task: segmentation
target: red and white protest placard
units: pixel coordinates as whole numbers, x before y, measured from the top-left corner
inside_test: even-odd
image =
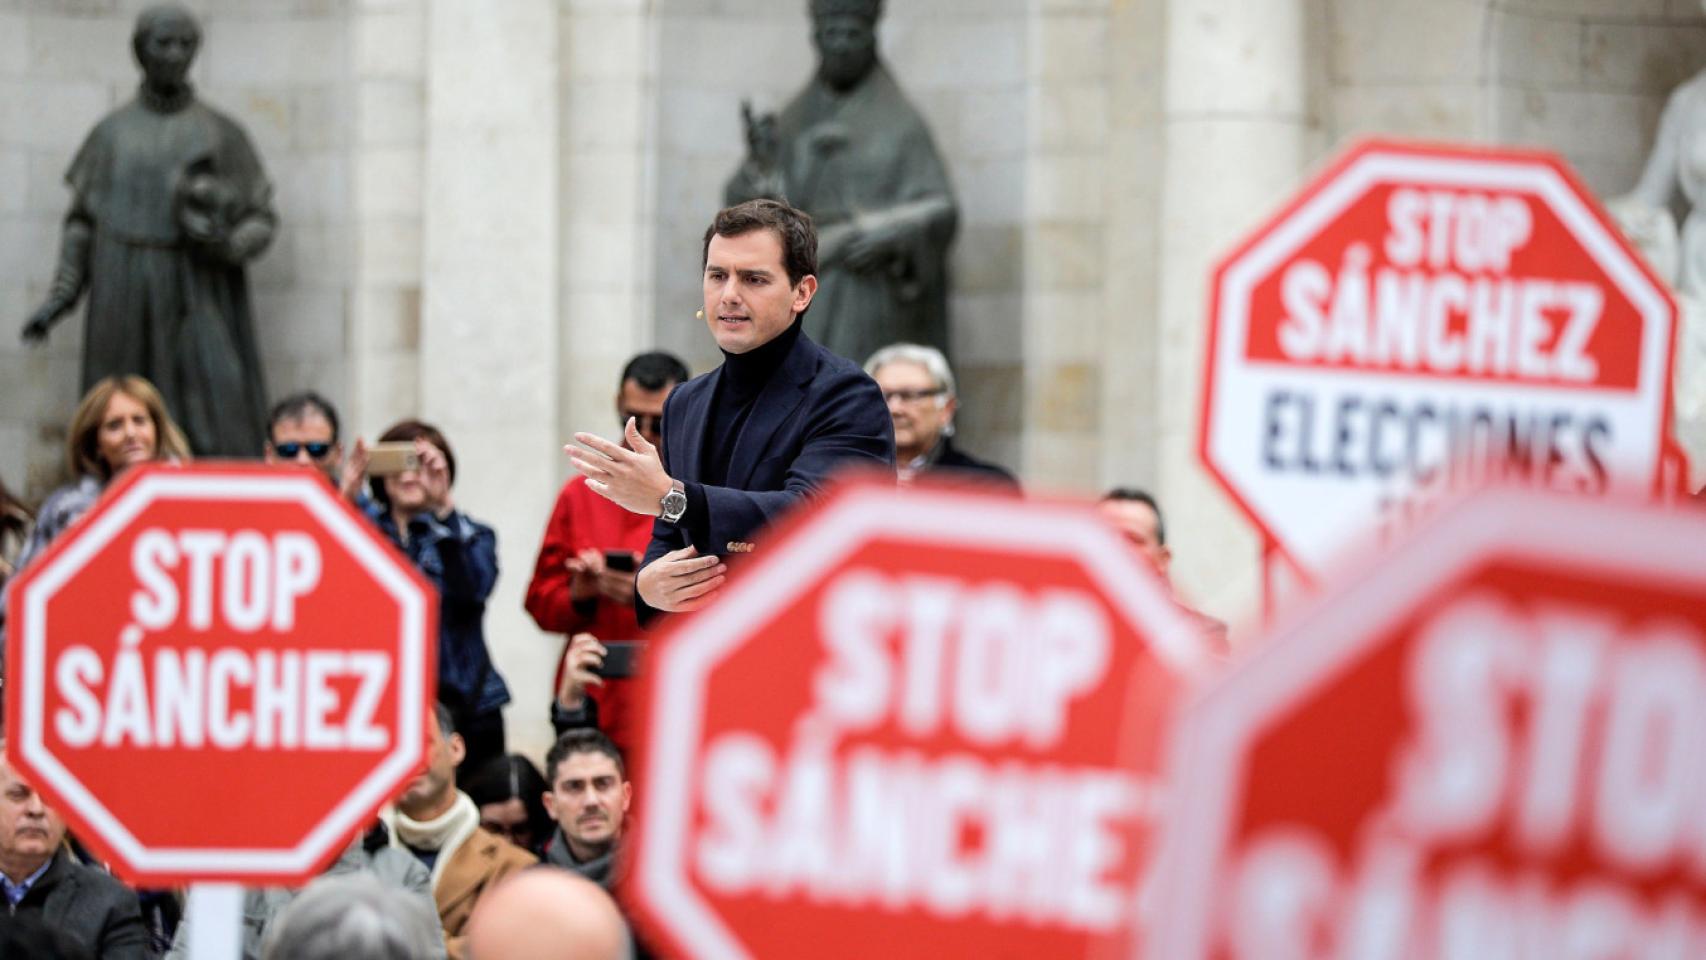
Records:
[[[1163,727],[1188,677],[1204,668],[1203,644],[1152,571],[1090,507],[936,489],[845,485],[758,550],[717,601],[662,638],[649,664],[646,744],[635,776],[641,781],[631,891],[644,920],[681,957],[933,958],[942,955],[1076,957],[1130,938],[1140,872],[1147,866]]]
[[[123,879],[163,887],[196,880],[295,885],[316,875],[415,771],[421,762],[435,674],[437,602],[431,587],[314,473],[295,469],[215,465],[137,467],[16,581],[7,640],[6,722],[8,758]]]
[[[1198,452],[1205,466],[1298,572],[1313,579],[1340,550],[1374,537],[1388,539],[1445,497],[1492,480],[1574,492],[1653,492],[1676,448],[1670,440],[1670,393],[1676,309],[1671,296],[1559,158],[1541,153],[1368,142],[1350,149],[1220,263],[1214,278]]]
[[[1296,616],[1183,714],[1174,744],[1167,840],[1155,886],[1153,960],[1332,958],[1336,960],[1397,960],[1699,957],[1706,954],[1706,564],[1706,512],[1500,489],[1452,508],[1370,570]]]

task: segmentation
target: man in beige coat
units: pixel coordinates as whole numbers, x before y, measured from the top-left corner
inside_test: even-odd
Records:
[[[466,752],[461,738],[455,731],[450,713],[442,704],[437,707],[437,723],[425,771],[412,782],[398,800],[393,819],[393,843],[413,853],[431,872],[433,894],[450,960],[464,960],[464,929],[480,897],[509,873],[537,862],[532,854],[479,827],[479,812],[470,797],[455,788],[455,770]]]

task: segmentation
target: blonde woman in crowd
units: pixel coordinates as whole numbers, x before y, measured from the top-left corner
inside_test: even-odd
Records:
[[[67,464],[74,481],[53,491],[41,505],[34,528],[26,540],[15,566],[21,571],[92,506],[109,484],[132,466],[152,461],[187,461],[191,456],[185,436],[170,416],[158,391],[148,380],[137,376],[120,376],[101,379],[85,394],[70,423],[67,442]],[[0,592],[0,627],[4,626],[9,590]]]

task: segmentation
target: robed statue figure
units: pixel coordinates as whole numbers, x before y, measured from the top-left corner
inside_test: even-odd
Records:
[[[243,265],[267,248],[276,228],[269,184],[247,135],[235,121],[196,100],[186,77],[202,36],[196,20],[180,6],[158,6],[144,11],[137,20],[132,47],[145,77],[136,97],[98,122],[78,152],[65,178],[75,195],[64,224],[59,263],[46,302],[32,315],[23,331],[25,340],[37,341],[88,292],[82,371],[83,390],[107,375],[140,373],[156,385],[199,455],[259,456],[263,443],[266,400]]]
[[[876,28],[882,0],[810,0],[814,43],[820,59],[817,74],[779,115],[755,115],[744,105],[748,156],[726,186],[725,202],[731,204],[758,197],[783,199],[812,215],[819,233],[819,290],[804,320],[807,334],[836,353],[861,363],[878,348],[899,341],[928,344],[948,351],[947,250],[956,228],[957,210],[947,173],[924,120],[877,57]]]

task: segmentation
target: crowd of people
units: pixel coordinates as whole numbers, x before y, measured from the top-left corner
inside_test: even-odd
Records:
[[[616,378],[615,412],[620,441],[580,432],[568,452],[577,474],[562,489],[544,527],[524,606],[543,631],[565,638],[550,707],[557,738],[540,766],[507,748],[503,709],[513,694],[490,654],[483,618],[498,578],[496,531],[463,510],[454,494],[458,465],[451,440],[432,424],[409,418],[346,445],[335,404],[315,392],[297,392],[273,406],[262,456],[267,463],[313,467],[430,581],[439,594],[437,702],[427,765],[377,822],[305,890],[250,889],[244,905],[245,957],[602,957],[652,954],[610,895],[624,870],[623,835],[635,788],[625,760],[643,733],[633,697],[649,625],[709,601],[727,580],[726,557],[750,551],[761,528],[832,474],[850,467],[891,471],[899,483],[957,483],[1019,496],[1014,474],[961,450],[954,440],[958,396],[948,358],[931,346],[894,343],[857,364],[810,341],[799,324],[815,293],[816,238],[809,218],[782,203],[759,199],[721,211],[705,234],[703,319],[724,357],[720,366],[696,378],[678,358],[653,351],[631,358]],[[59,816],[12,770],[0,763],[0,889],[11,906],[0,944],[30,942],[29,956],[153,957],[182,955],[191,924],[172,892],[127,890],[69,837]],[[66,452],[70,482],[49,494],[33,514],[0,487],[0,579],[26,567],[94,505],[105,489],[135,464],[188,462],[193,454],[157,390],[138,376],[106,377],[89,390],[71,419]],[[1158,503],[1142,491],[1118,488],[1101,502],[1106,518],[1165,579],[1170,554]],[[567,941],[518,933],[499,920],[505,913],[579,932]],[[1198,614],[1209,641],[1224,645],[1224,626]],[[564,916],[540,920],[539,903],[575,904]],[[0,588],[0,632],[10,592]]]

